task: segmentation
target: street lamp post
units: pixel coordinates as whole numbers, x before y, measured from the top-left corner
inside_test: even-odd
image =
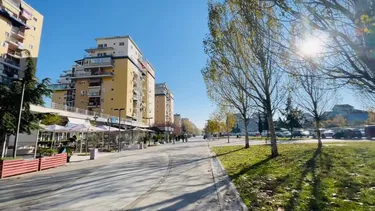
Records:
[[[26,83],[24,82],[26,81],[22,81],[22,88],[21,99],[19,113],[18,117],[17,130],[15,136],[13,152],[13,158],[16,158],[17,152],[17,148],[19,136],[20,127],[22,115],[22,111],[24,99],[24,95]]]
[[[121,128],[121,111],[125,110],[125,108],[117,108],[119,109],[114,109],[114,110],[119,112],[119,129],[118,144],[118,152],[120,152],[120,142]]]

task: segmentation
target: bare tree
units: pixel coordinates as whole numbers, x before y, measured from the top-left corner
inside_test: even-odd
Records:
[[[252,101],[260,111],[264,110],[267,116],[271,139],[271,156],[274,157],[278,156],[278,152],[273,117],[274,112],[285,95],[286,91],[282,88],[283,76],[283,72],[279,65],[281,61],[279,57],[281,53],[282,49],[277,41],[278,33],[273,33],[279,29],[278,22],[274,17],[272,8],[266,7],[266,3],[257,1],[228,0],[222,3],[209,3],[209,24],[210,34],[205,41],[205,50],[209,58],[210,64],[215,74],[224,77],[230,78],[232,86],[239,87]]]
[[[248,121],[252,107],[252,103],[250,97],[246,93],[232,78],[227,76],[225,71],[220,71],[213,62],[211,66],[209,63],[206,68],[202,70],[202,74],[204,78],[206,85],[207,92],[210,99],[216,103],[220,107],[231,107],[230,110],[236,110],[240,114],[243,121],[245,125],[245,148],[249,148],[249,144],[248,125],[249,121]],[[243,86],[245,86],[245,79],[239,79],[238,82],[243,83]],[[228,140],[229,143],[229,137]]]
[[[293,90],[298,99],[297,104],[313,116],[315,123],[316,130],[318,141],[318,148],[322,147],[321,137],[320,130],[322,121],[324,117],[325,112],[331,109],[334,103],[335,95],[335,91],[331,89],[327,85],[328,80],[325,80],[318,75],[317,67],[312,67],[312,64],[306,64],[304,65],[300,65],[297,70],[300,73],[293,76],[297,82],[296,86]]]

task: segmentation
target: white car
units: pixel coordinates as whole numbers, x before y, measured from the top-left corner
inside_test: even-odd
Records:
[[[320,129],[320,132],[321,138],[325,139],[326,138],[333,138],[333,135],[336,133],[332,130]],[[314,130],[313,138],[316,139],[317,137],[317,130]]]

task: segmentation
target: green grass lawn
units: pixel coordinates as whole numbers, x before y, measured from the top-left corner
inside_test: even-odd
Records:
[[[252,210],[276,210],[280,208],[287,210],[375,210],[375,143],[361,143],[324,144],[322,150],[317,150],[317,144],[298,144],[278,145],[280,156],[273,159],[269,159],[270,150],[269,146],[252,146],[248,149],[239,146],[217,147],[213,148],[238,190],[246,205]]]

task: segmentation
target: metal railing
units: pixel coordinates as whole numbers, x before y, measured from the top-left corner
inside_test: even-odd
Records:
[[[25,36],[24,32],[22,32],[19,28],[13,27],[12,27],[11,31],[16,34],[23,36]]]

